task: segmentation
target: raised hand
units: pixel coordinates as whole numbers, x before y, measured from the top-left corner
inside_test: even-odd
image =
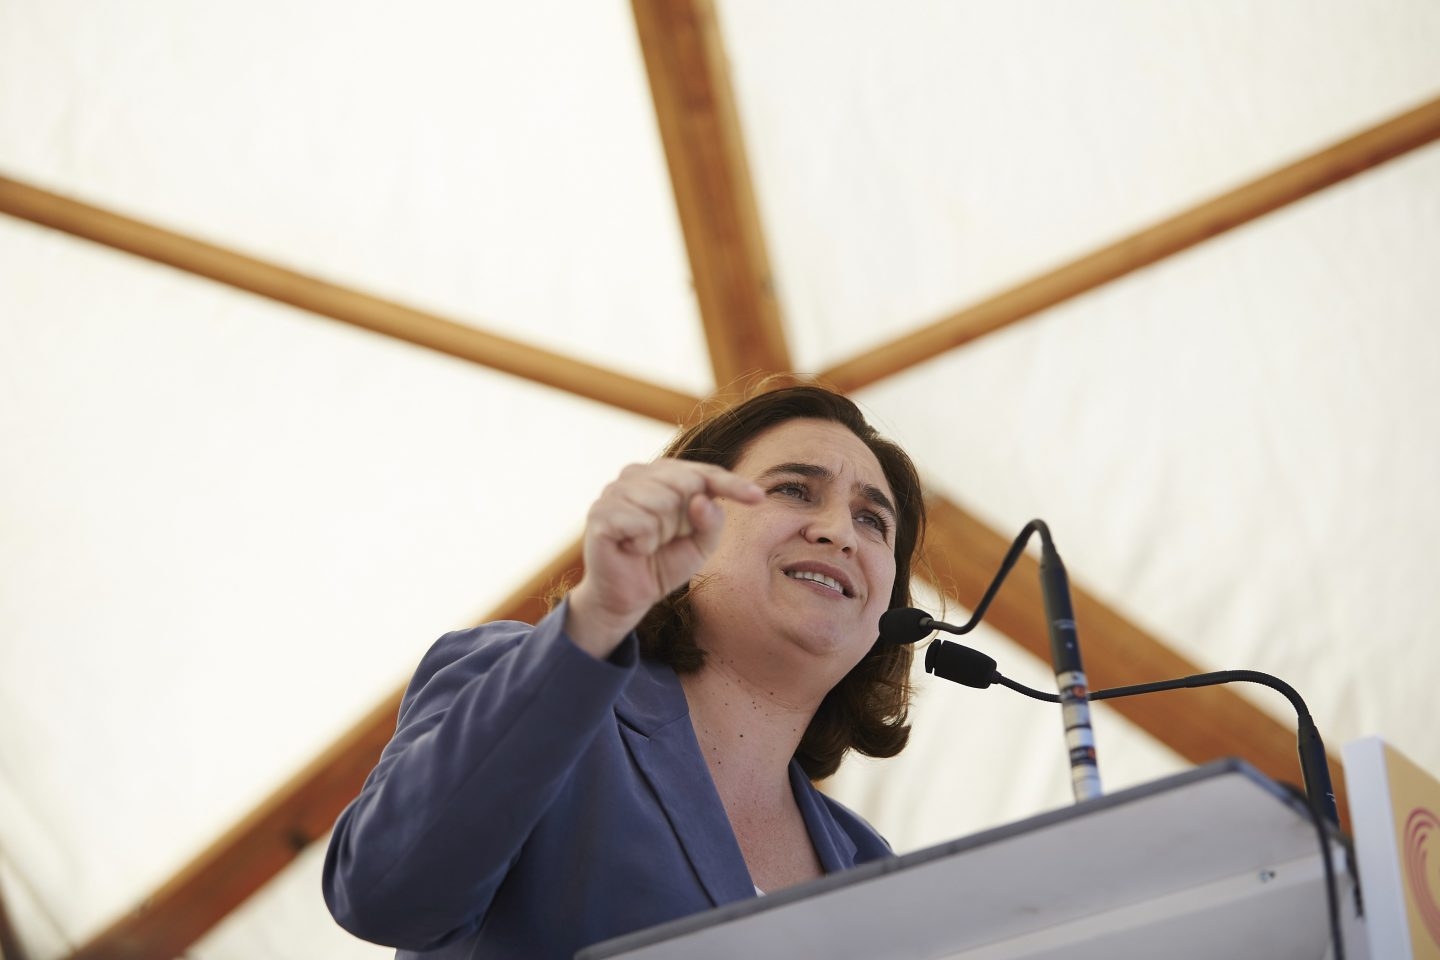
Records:
[[[716,498],[750,505],[763,499],[763,490],[749,480],[717,466],[687,460],[663,459],[647,464],[627,466],[589,509],[584,537],[585,576],[570,594],[565,630],[576,643],[596,657],[607,656],[655,603],[689,580],[719,545],[725,515]]]

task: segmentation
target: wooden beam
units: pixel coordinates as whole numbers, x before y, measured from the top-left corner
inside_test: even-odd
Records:
[[[0,884],[0,960],[28,960],[28,954],[20,940],[19,936],[12,923],[7,909],[3,886]]]
[[[899,338],[841,362],[820,374],[821,378],[847,392],[865,387],[1166,258],[1388,161],[1440,139],[1440,99],[1436,99],[1211,200]]]
[[[691,413],[699,398],[316,278],[7,178],[0,176],[0,212],[141,257],[266,298],[667,423],[679,424]]]
[[[1274,780],[1300,784],[1296,725],[1279,722],[1228,686],[1217,686],[1108,700],[1106,704],[1190,762],[1198,764],[1229,756],[1240,757]],[[1071,576],[1072,601],[1090,686],[1097,689],[1186,676],[1205,672],[1085,589]],[[1015,535],[1003,536],[943,496],[930,500],[926,560],[932,569],[935,585],[954,601],[973,610],[992,579]],[[986,621],[1048,664],[1052,662],[1036,558],[1026,553],[1014,567],[986,614]],[[1348,828],[1348,813],[1342,776],[1333,777],[1343,823]],[[1339,771],[1339,759],[1332,756],[1332,769]]]
[[[791,365],[749,171],[719,26],[711,0],[633,0],[632,4],[686,246],[716,382],[720,390],[753,373],[788,372]]]
[[[312,841],[327,834],[340,812],[356,796],[394,730],[403,687],[386,697],[333,745],[142,902],[140,906],[76,951],[70,960],[148,960],[177,957],[284,868]],[[500,619],[538,620],[547,610],[543,598],[551,585],[581,572],[581,543],[576,541],[478,622]]]

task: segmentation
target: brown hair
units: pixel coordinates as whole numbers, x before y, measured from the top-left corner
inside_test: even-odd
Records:
[[[669,445],[663,455],[733,468],[752,440],[769,428],[792,419],[819,419],[841,424],[857,436],[877,458],[896,501],[895,580],[888,607],[909,606],[911,568],[924,536],[925,508],[918,473],[909,457],[899,446],[877,434],[851,399],[814,384],[767,389],[768,381],[757,388],[763,391],[684,430]],[[833,774],[850,748],[871,757],[892,757],[903,749],[911,732],[907,719],[911,691],[909,676],[913,653],[910,646],[877,642],[871,650],[825,697],[801,740],[795,756],[808,776],[818,781]],[[680,673],[694,672],[703,665],[705,652],[696,645],[687,584],[651,608],[637,628],[642,654],[666,663]]]

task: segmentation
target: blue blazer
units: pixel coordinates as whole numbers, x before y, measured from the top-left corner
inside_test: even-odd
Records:
[[[563,605],[535,625],[504,621],[446,635],[425,655],[402,702],[397,731],[358,796],[338,818],[326,855],[323,895],[338,923],[359,937],[400,948],[397,957],[448,960],[491,958],[568,958],[585,945],[755,895],[754,885],[698,745],[678,678],[668,666],[641,658],[633,634],[604,662],[587,655],[563,633]],[[792,759],[790,782],[815,849],[827,873],[890,855],[889,846],[860,817],[818,792]]]

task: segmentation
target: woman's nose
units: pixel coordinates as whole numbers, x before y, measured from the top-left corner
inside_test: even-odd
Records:
[[[851,552],[855,544],[855,533],[848,506],[841,508],[827,506],[813,515],[802,533],[808,541],[815,543],[833,544],[841,548],[843,552]]]

